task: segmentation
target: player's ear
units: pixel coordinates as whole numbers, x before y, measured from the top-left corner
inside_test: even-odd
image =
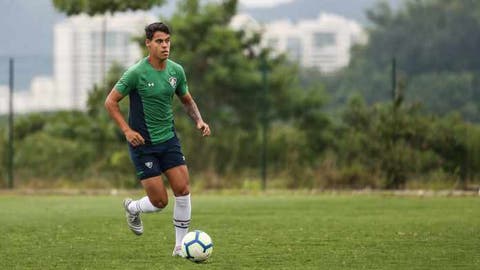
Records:
[[[150,44],[151,40],[147,39],[145,39],[145,44],[147,48],[151,45]]]

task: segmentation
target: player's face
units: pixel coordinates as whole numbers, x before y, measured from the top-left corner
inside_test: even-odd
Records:
[[[150,55],[161,60],[165,60],[168,58],[170,49],[170,35],[163,32],[159,31],[155,32],[151,40],[147,39],[146,41],[146,45],[149,51]]]

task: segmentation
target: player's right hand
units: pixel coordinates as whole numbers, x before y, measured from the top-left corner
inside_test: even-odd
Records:
[[[202,136],[206,137],[204,136],[210,136],[211,131],[210,130],[209,125],[202,121],[201,121],[196,124],[198,130],[199,128],[200,132],[201,130]]]
[[[129,130],[125,132],[125,136],[127,140],[131,145],[135,147],[141,145],[143,145],[145,142],[144,138],[137,132],[133,130]]]

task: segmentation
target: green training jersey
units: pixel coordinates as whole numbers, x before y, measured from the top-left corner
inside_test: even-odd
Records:
[[[174,129],[172,105],[174,93],[181,97],[188,92],[188,88],[185,73],[182,66],[168,59],[164,70],[157,70],[149,63],[148,56],[129,68],[115,85],[115,89],[124,96],[128,94],[130,99],[129,118],[128,122],[131,128],[140,133],[145,140],[146,144],[155,144],[163,142],[174,137]]]

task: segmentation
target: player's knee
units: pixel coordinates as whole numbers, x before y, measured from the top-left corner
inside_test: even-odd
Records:
[[[185,186],[180,188],[175,192],[175,196],[185,196],[189,194],[190,193],[189,188],[188,184],[187,186],[186,184]]]
[[[168,204],[168,198],[157,198],[159,199],[155,199],[152,201],[151,202],[155,207],[160,208],[165,208]]]

